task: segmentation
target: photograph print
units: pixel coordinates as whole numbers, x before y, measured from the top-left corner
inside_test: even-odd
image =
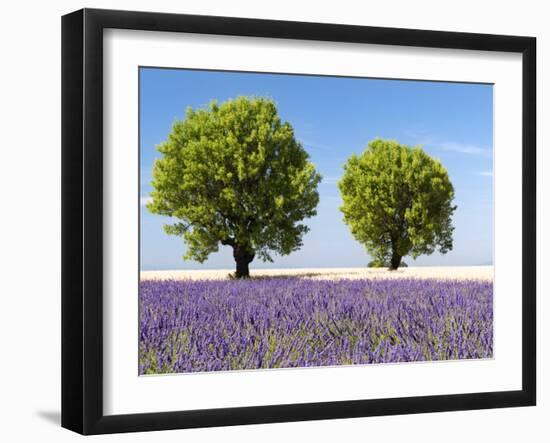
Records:
[[[493,92],[492,84],[140,67],[139,72],[140,233],[139,332],[139,375],[145,375],[379,364],[408,364],[493,358]]]

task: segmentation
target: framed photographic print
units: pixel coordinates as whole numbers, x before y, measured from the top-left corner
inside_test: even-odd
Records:
[[[62,17],[62,426],[83,434],[92,434],[535,405],[536,394],[535,353],[536,248],[535,38],[236,18],[84,9]]]

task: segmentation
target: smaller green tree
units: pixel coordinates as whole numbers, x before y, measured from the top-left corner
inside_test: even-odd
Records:
[[[454,189],[446,171],[440,162],[432,158],[419,147],[411,147],[387,140],[377,139],[369,143],[362,155],[350,157],[344,167],[344,175],[338,184],[343,201],[341,210],[354,238],[365,246],[375,265],[388,263],[390,269],[395,270],[401,265],[403,257],[409,255],[415,258],[423,254],[431,254],[437,249],[444,254],[453,248],[452,234],[454,229],[452,225],[452,215],[456,208],[452,203],[454,196]]]
[[[319,198],[317,186],[321,179],[307,153],[295,138],[293,129],[289,123],[281,121],[274,103],[270,99],[239,97],[220,104],[213,101],[207,109],[188,109],[184,119],[175,123],[166,141],[157,147],[162,156],[154,163],[152,202],[146,205],[151,212],[175,218],[175,223],[164,226],[167,233],[183,237],[187,245],[187,252],[184,258],[203,262],[222,245],[231,246],[236,264],[236,278],[249,277],[249,264],[257,256],[266,261],[272,261],[271,252],[286,255],[300,248],[303,236],[310,229],[300,221],[315,214]]]

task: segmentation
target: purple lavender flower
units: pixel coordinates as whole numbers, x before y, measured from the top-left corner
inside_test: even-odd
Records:
[[[140,283],[139,374],[149,374],[320,366],[335,365],[489,358],[493,355],[493,286],[491,282],[411,279],[349,280],[315,280],[295,278],[273,278],[242,281],[144,281]]]

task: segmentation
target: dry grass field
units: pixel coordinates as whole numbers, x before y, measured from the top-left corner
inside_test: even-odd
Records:
[[[414,267],[402,268],[395,271],[379,268],[309,268],[287,269],[251,269],[251,278],[286,277],[297,277],[326,280],[341,279],[393,279],[398,278],[438,279],[461,280],[473,280],[492,281],[494,272],[493,266],[460,266],[455,267]],[[225,279],[234,271],[231,269],[223,269],[219,270],[179,270],[141,271],[140,276],[141,281],[152,280],[216,280]]]

